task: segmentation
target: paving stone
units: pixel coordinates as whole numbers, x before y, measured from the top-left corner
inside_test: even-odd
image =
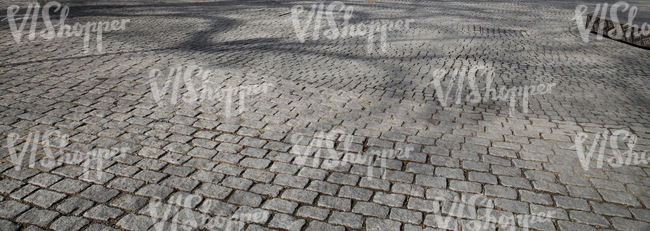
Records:
[[[337,184],[342,184],[354,186],[359,182],[359,176],[353,175],[343,174],[335,172],[331,174],[330,175],[327,180],[329,182]]]
[[[262,197],[256,194],[248,192],[236,190],[230,197],[228,201],[228,203],[230,203],[247,206],[253,207],[257,207],[262,203],[263,199]]]
[[[274,228],[278,228],[288,230],[301,230],[301,229],[305,224],[306,223],[304,219],[297,219],[289,215],[278,213],[280,214],[276,214],[269,224],[269,227]]]
[[[156,184],[148,184],[143,187],[135,193],[137,195],[156,198],[158,199],[162,199],[167,197],[168,195],[172,193],[173,189],[168,187],[163,186]]]
[[[54,192],[49,190],[42,189],[35,192],[31,195],[25,198],[24,201],[38,206],[44,208],[48,208],[57,202],[66,197],[66,195],[64,194]]]
[[[16,218],[16,222],[32,224],[41,227],[47,227],[47,225],[53,221],[59,214],[59,213],[53,211],[36,209],[37,208],[32,208]]]
[[[410,173],[429,175],[433,175],[434,171],[435,168],[433,166],[425,164],[421,164],[410,162],[406,165],[406,172],[412,172]]]
[[[386,169],[385,171],[384,169],[384,175],[381,177],[387,180],[392,181],[407,183],[412,183],[414,178],[414,175],[410,173],[407,173],[399,171],[395,171]]]
[[[251,192],[262,195],[266,195],[272,197],[277,197],[282,189],[284,188],[276,185],[264,184],[255,184],[250,190]]]
[[[630,194],[626,193],[607,190],[603,189],[598,189],[599,193],[602,195],[604,200],[608,202],[618,203],[620,204],[637,207],[640,207],[641,205],[635,197]]]
[[[373,216],[381,218],[385,218],[387,217],[389,212],[389,208],[375,203],[367,202],[357,202],[353,208],[352,212],[355,213],[359,213],[368,216]]]
[[[332,225],[328,223],[317,221],[316,222],[315,220],[310,222],[308,227],[304,230],[307,231],[312,231],[325,230],[340,231],[344,231],[346,230],[345,227]]]
[[[374,197],[373,198],[373,202],[380,204],[386,205],[392,207],[402,207],[402,205],[406,197],[404,195],[396,194],[388,194],[381,192],[376,192]]]
[[[521,175],[521,169],[517,167],[501,166],[497,165],[493,165],[492,168],[492,173],[496,175],[501,175],[517,177]]]
[[[585,211],[590,211],[590,209],[589,205],[586,200],[574,198],[563,196],[554,196],[554,200],[555,200],[558,207],[580,210]]]
[[[349,198],[352,199],[364,201],[368,201],[374,193],[371,190],[354,187],[348,186],[342,186],[339,192],[339,197]]]
[[[221,199],[225,199],[233,190],[229,188],[224,187],[213,184],[202,184],[201,188],[197,189],[195,192],[205,197]]]
[[[5,175],[11,178],[18,180],[23,181],[40,173],[38,170],[27,168],[22,168],[19,170],[15,167],[11,169],[4,172],[3,171],[3,175]]]
[[[190,178],[203,182],[212,183],[217,183],[221,181],[224,177],[224,175],[220,173],[212,172],[210,171],[198,170],[191,175]]]
[[[283,186],[298,188],[304,188],[308,182],[309,180],[305,178],[283,174],[278,174],[273,182],[275,184],[277,184]]]
[[[199,207],[199,211],[212,215],[215,215],[227,217],[231,216],[236,210],[237,206],[230,204],[217,200],[209,199],[205,199],[201,206]]]
[[[425,187],[446,188],[447,184],[446,179],[442,177],[433,177],[425,175],[416,175],[415,182],[415,184],[420,185]]]
[[[578,197],[586,199],[589,199],[597,201],[602,201],[601,197],[596,190],[590,187],[586,187],[574,186],[569,185],[565,187],[568,189],[569,193],[572,197]]]
[[[83,231],[116,231],[119,229],[114,229],[110,227],[100,224],[94,223],[96,224],[92,224],[86,229]]]
[[[138,215],[128,214],[127,215],[121,218],[116,224],[118,226],[126,230],[146,230],[153,225],[154,222],[148,217]]]
[[[608,203],[601,203],[590,201],[590,205],[592,206],[595,213],[610,216],[630,217],[633,215],[624,207],[619,205]]]
[[[454,218],[450,216],[444,216],[438,215],[430,214],[425,217],[424,225],[429,226],[434,228],[449,229],[454,230],[458,229],[458,221]]]
[[[21,188],[11,193],[9,196],[13,199],[19,200],[24,198],[29,195],[35,191],[39,189],[39,187],[32,185],[26,185]]]
[[[188,178],[183,178],[175,176],[170,176],[162,182],[160,183],[163,185],[171,187],[177,189],[185,191],[191,191],[197,186],[198,186],[199,182]]]
[[[157,199],[150,199],[149,203],[137,213],[157,219],[161,221],[167,221],[174,218],[177,213],[181,211],[181,207],[174,205],[167,204]]]
[[[61,179],[61,177],[51,174],[46,173],[42,173],[40,174],[35,176],[31,178],[28,182],[28,183],[40,186],[41,187],[47,187],[55,183]]]
[[[69,197],[62,202],[56,207],[57,211],[59,211],[65,214],[67,214],[71,213],[71,214],[76,216],[80,215],[88,209],[92,207],[94,203],[91,201],[82,199],[78,197]]]
[[[156,172],[148,170],[145,170],[141,171],[134,176],[135,179],[142,180],[148,183],[157,183],[161,180],[167,176],[167,174]]]
[[[356,214],[344,212],[333,211],[328,221],[328,223],[336,225],[341,225],[355,229],[358,229],[362,227],[364,221],[362,216]]]
[[[411,197],[408,200],[407,207],[408,209],[413,210],[422,211],[428,213],[437,213],[440,209],[440,205],[438,201],[430,200],[425,200],[417,198]]]
[[[312,204],[314,200],[318,195],[318,194],[319,193],[302,190],[296,189],[288,189],[284,191],[284,192],[281,196],[282,199],[286,199],[295,201],[308,204]]]
[[[417,197],[424,197],[424,190],[422,187],[415,185],[400,183],[394,183],[392,187],[391,192],[397,193],[404,194]]]
[[[330,211],[329,210],[311,206],[301,206],[296,213],[297,216],[314,219],[318,220],[322,220],[321,221],[326,219]],[[319,202],[320,204],[320,199]]]
[[[277,198],[273,198],[269,200],[262,206],[262,208],[291,214],[298,207],[298,203],[285,200]]]
[[[500,197],[508,199],[516,199],[517,197],[517,192],[516,190],[509,187],[507,187],[496,185],[487,185],[484,187],[485,191],[485,195],[490,196]]]
[[[561,185],[545,181],[533,181],[533,185],[536,190],[539,190],[552,193],[564,195],[568,195],[568,193],[565,187]]]
[[[190,167],[174,165],[167,165],[163,171],[163,173],[164,173],[177,176],[180,177],[186,177],[194,171],[195,169]],[[192,164],[194,159],[191,160],[186,162],[185,161],[185,165],[189,165]],[[207,168],[212,170],[212,167]],[[214,164],[210,165],[214,167]]]
[[[521,202],[512,200],[498,198],[494,200],[495,202],[495,206],[504,210],[514,212],[514,213],[527,214],[529,210],[528,207],[529,209],[528,203]]]
[[[121,191],[134,192],[142,186],[145,182],[143,181],[133,179],[129,178],[119,177],[114,179],[106,186],[109,188],[121,190]]]
[[[620,230],[632,230],[636,231],[647,230],[650,228],[650,223],[632,220],[616,217],[615,217],[611,219],[612,225],[615,229]]]
[[[232,215],[232,219],[237,219],[243,222],[249,223],[253,223],[264,224],[268,221],[271,215],[271,212],[266,210],[248,207],[244,206],[240,208]]]
[[[266,183],[270,183],[275,176],[275,174],[270,172],[261,170],[253,169],[247,169],[242,176],[242,177],[247,178],[252,180]]]
[[[263,227],[258,225],[252,224],[251,226],[250,224],[246,230],[247,231],[268,231],[277,230],[275,229],[271,229]]]
[[[320,196],[318,200],[318,206],[327,208],[332,209],[334,209],[349,212],[351,209],[351,205],[352,203],[350,199],[339,198],[335,197],[327,196]]]
[[[508,187],[521,188],[525,189],[532,190],[531,184],[530,183],[527,179],[519,177],[515,177],[501,176],[499,179],[502,185]]]
[[[24,183],[20,181],[11,179],[4,179],[0,181],[0,192],[2,193],[6,193],[6,194],[10,193],[15,190],[21,187]]]
[[[630,208],[630,210],[636,219],[643,221],[650,222],[650,210],[644,209],[642,209]]]
[[[328,174],[328,172],[324,170],[305,167],[306,168],[302,168],[298,174],[298,176],[299,176],[312,179],[315,180],[324,180]]]
[[[433,188],[428,188],[426,194],[427,199],[432,199],[446,201],[450,201],[457,200],[454,198],[459,197],[459,194],[455,192],[449,190]]]
[[[264,169],[268,167],[271,163],[271,161],[270,160],[254,158],[245,158],[239,163],[244,167],[248,167],[258,169]]]
[[[625,190],[625,188],[623,184],[618,182],[600,179],[594,178],[590,179],[590,180],[594,187],[599,188],[611,190],[616,191],[620,191],[624,192]]]
[[[390,187],[390,182],[385,180],[373,178],[365,177],[363,177],[359,183],[360,188],[361,187],[368,188],[378,190],[389,191]]]
[[[422,213],[418,212],[416,212],[404,209],[395,208],[391,208],[390,216],[390,219],[395,220],[402,222],[414,224],[419,224],[421,223],[423,218]],[[398,227],[399,229],[399,224]]]
[[[30,231],[44,231],[44,229],[42,229],[36,226],[32,225],[29,226],[23,230]]]
[[[110,219],[114,219],[118,217],[124,213],[123,211],[119,209],[113,208],[100,204],[85,212],[83,216],[89,218],[97,220],[106,221]]]
[[[468,175],[468,180],[473,181],[484,183],[495,184],[498,184],[497,177],[491,174],[487,173],[474,172],[470,172]]]
[[[290,174],[294,174],[298,171],[300,170],[300,166],[288,164],[286,163],[277,162],[273,163],[269,169],[269,171],[280,173]]]
[[[554,204],[553,200],[552,200],[550,195],[543,193],[537,193],[525,190],[519,190],[519,193],[522,201],[527,202],[538,204],[546,205],[550,205]]]
[[[447,168],[443,167],[437,167],[435,171],[435,175],[439,177],[450,178],[452,179],[465,180],[465,177],[463,171],[460,169]]]
[[[139,210],[147,204],[149,200],[147,198],[138,196],[134,196],[129,194],[123,194],[123,195],[119,197],[112,201],[111,201],[110,205],[115,207],[129,211],[137,211]]]
[[[19,225],[8,220],[0,219],[0,227],[2,227],[7,231],[17,231],[20,229],[20,225]]]
[[[15,217],[19,214],[29,209],[29,206],[25,204],[11,200],[7,200],[7,201],[0,202],[0,216],[1,218],[10,219]]]
[[[400,230],[401,223],[391,220],[383,219],[371,218],[367,218],[366,221],[366,229],[369,230],[385,230],[396,231]]]
[[[434,231],[434,229],[430,227],[424,228],[423,227],[418,225],[404,224],[404,231]]]
[[[466,192],[475,193],[480,193],[481,191],[481,184],[473,182],[469,182],[452,180],[449,184],[449,189],[456,191]]]
[[[532,214],[537,214],[544,213],[545,217],[556,219],[567,220],[569,219],[567,212],[564,209],[552,207],[543,206],[534,204],[530,204],[531,215]]]
[[[565,231],[583,231],[581,230],[590,231],[596,231],[596,229],[590,226],[582,224],[566,221],[558,221],[558,225],[560,230]]]
[[[583,212],[581,211],[572,210],[568,212],[571,219],[572,220],[581,223],[590,225],[594,226],[609,227],[610,223],[602,216],[592,213]]]
[[[217,165],[213,170],[213,171],[224,174],[229,175],[235,176],[239,176],[244,170],[243,168],[238,166],[226,163],[224,163]],[[219,155],[221,155],[221,153],[215,158],[219,159]],[[239,161],[237,160],[238,161],[233,161],[235,162]]]

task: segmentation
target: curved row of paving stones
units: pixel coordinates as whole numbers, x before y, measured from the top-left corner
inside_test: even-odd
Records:
[[[30,133],[57,130],[71,137],[65,152],[86,151],[94,147],[109,148],[129,147],[128,152],[104,161],[105,177],[98,178],[95,164],[87,171],[80,163],[70,162],[57,166],[25,166],[18,170],[10,162],[8,148],[1,149],[0,226],[6,229],[101,230],[105,229],[156,230],[152,218],[165,215],[150,213],[150,199],[159,198],[168,203],[155,211],[176,211],[179,217],[207,215],[221,218],[251,212],[266,214],[260,221],[231,220],[245,229],[336,230],[352,229],[415,230],[443,228],[435,220],[436,214],[451,215],[461,223],[476,217],[449,212],[450,205],[434,199],[482,194],[494,200],[494,213],[510,215],[555,211],[549,222],[532,225],[537,230],[647,230],[650,225],[650,170],[649,166],[596,167],[593,160],[591,170],[582,170],[572,143],[577,132],[593,133],[624,128],[640,137],[635,149],[648,151],[648,52],[608,41],[582,43],[570,22],[576,3],[440,2],[345,2],[355,7],[355,23],[373,18],[416,19],[408,33],[390,32],[388,53],[367,53],[365,40],[347,39],[298,42],[286,14],[294,4],[309,5],[313,2],[175,2],[84,3],[84,7],[72,7],[70,22],[132,18],[126,31],[104,34],[105,55],[81,53],[82,40],[49,41],[36,41],[17,46],[4,24],[0,43],[3,47],[0,95],[2,144],[7,144],[7,135],[17,133],[24,141]],[[206,67],[238,69],[246,75],[227,76],[224,85],[275,84],[271,93],[250,97],[244,113],[227,118],[221,102],[160,106],[155,103],[147,79],[150,68],[164,68],[196,62]],[[531,114],[508,118],[508,105],[502,102],[459,105],[443,111],[428,84],[436,68],[468,67],[476,64],[492,66],[497,72],[496,85],[557,83],[557,92],[531,98]],[[364,164],[305,165],[295,147],[306,145],[320,132],[339,128],[355,136],[351,150],[342,150],[341,140],[335,142],[340,151],[369,154],[375,149],[413,147],[410,157],[391,160],[383,180],[369,175]],[[474,26],[524,32],[516,37],[473,31]],[[201,196],[201,201],[186,208],[173,199],[191,194]],[[489,205],[478,205],[479,218],[486,210]],[[296,143],[295,134],[307,137]],[[20,152],[25,142],[14,147]]]

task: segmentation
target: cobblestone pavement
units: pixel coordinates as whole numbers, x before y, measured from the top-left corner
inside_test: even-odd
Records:
[[[573,19],[577,1],[345,1],[354,11],[350,24],[384,20],[412,20],[409,30],[387,32],[385,52],[381,51],[380,34],[375,35],[372,52],[368,52],[367,36],[313,40],[313,23],[301,44],[291,22],[291,6],[303,4],[305,16],[316,2],[294,1],[62,1],[70,8],[66,24],[130,19],[124,29],[103,33],[103,53],[96,50],[96,34],[90,33],[89,52],[84,54],[82,37],[28,40],[30,24],[25,25],[21,44],[16,44],[7,20],[0,22],[0,144],[0,230],[282,230],[470,230],[474,221],[483,221],[482,230],[650,230],[650,166],[636,160],[620,166],[607,161],[616,148],[595,138],[600,133],[624,130],[636,136],[635,152],[650,151],[650,52],[606,39],[583,42]],[[509,87],[556,83],[550,93],[530,96],[527,115],[522,112],[523,101],[518,100],[514,116],[509,115],[509,102],[501,100],[472,103],[465,100],[443,109],[433,85],[435,69],[467,69],[479,64],[494,70],[494,85]],[[186,103],[172,91],[190,92],[181,80],[163,89],[170,68],[195,64],[215,72],[207,78],[225,96],[223,85],[240,91],[231,101],[210,100]],[[579,160],[581,133],[587,134],[583,152],[594,152],[586,169]],[[2,0],[2,18],[11,4],[18,4],[23,15],[27,3]],[[149,79],[153,69],[162,70],[155,89]],[[250,86],[265,83],[271,88],[254,92]],[[642,0],[628,2],[646,10],[650,6]],[[169,91],[159,102],[154,95],[158,91]],[[611,140],[624,152],[624,140]],[[598,152],[607,154],[599,168]],[[533,221],[522,215],[544,216]],[[589,1],[590,11],[601,1]],[[323,17],[322,32],[330,27]]]

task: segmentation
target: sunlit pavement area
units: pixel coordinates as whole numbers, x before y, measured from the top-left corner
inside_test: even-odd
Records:
[[[650,149],[650,51],[591,34],[585,43],[574,20],[576,7],[584,3],[591,13],[600,1],[343,1],[344,6],[353,8],[349,24],[371,23],[376,20],[410,21],[409,28],[386,32],[384,49],[379,32],[368,46],[369,35],[328,39],[323,33],[330,28],[326,13],[321,14],[319,39],[313,39],[318,10],[307,28],[307,17],[315,1],[60,1],[70,9],[64,24],[128,20],[120,30],[104,31],[99,52],[96,32],[90,32],[86,53],[84,49],[84,35],[44,40],[39,33],[45,27],[39,14],[35,39],[30,41],[31,19],[26,22],[18,44],[7,19],[0,23],[0,230],[486,230],[650,230],[650,169],[646,152]],[[460,97],[456,93],[459,78],[452,78],[455,69],[460,77],[476,66],[493,71],[493,88],[554,85],[549,91],[528,97],[527,106],[519,94],[511,110],[510,98],[475,102],[466,97],[471,91],[467,78]],[[15,18],[23,18],[29,2],[2,0],[0,15],[4,19],[11,4],[21,7]],[[298,27],[306,32],[302,43],[293,24],[292,6],[303,5]],[[648,12],[648,1],[628,1],[629,5]],[[211,75],[184,73],[194,64]],[[475,83],[484,97],[486,79],[479,75]],[[344,13],[336,5],[333,16],[340,26]],[[52,10],[51,19],[58,34],[59,13]],[[436,82],[438,70],[450,71],[441,82]],[[443,93],[449,94],[445,108],[441,104]],[[323,2],[325,13],[332,2]],[[208,90],[220,97],[205,96]]]

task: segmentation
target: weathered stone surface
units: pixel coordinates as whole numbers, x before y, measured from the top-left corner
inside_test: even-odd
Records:
[[[528,224],[537,230],[646,230],[650,221],[650,170],[646,164],[650,135],[648,97],[649,52],[580,32],[580,12],[592,13],[598,1],[531,1],[506,2],[480,1],[359,1],[345,4],[278,1],[256,1],[253,5],[232,1],[106,1],[60,1],[71,17],[64,23],[82,34],[88,28],[88,43],[60,25],[60,11],[50,11],[55,36],[50,39],[42,2],[36,14],[26,14],[30,1],[9,1],[8,26],[0,27],[0,126],[0,229],[14,230],[300,230],[413,230],[466,229],[473,219],[491,219],[484,215],[512,216],[520,229],[525,215],[543,214],[551,220]],[[633,7],[639,11],[632,24],[641,25],[650,16],[643,0],[629,0],[625,12],[619,7],[621,18]],[[12,22],[23,17],[28,29],[13,28]],[[625,160],[609,159],[615,155],[614,139]],[[626,157],[635,154],[645,155],[644,160]],[[83,24],[73,24],[83,15]]]

